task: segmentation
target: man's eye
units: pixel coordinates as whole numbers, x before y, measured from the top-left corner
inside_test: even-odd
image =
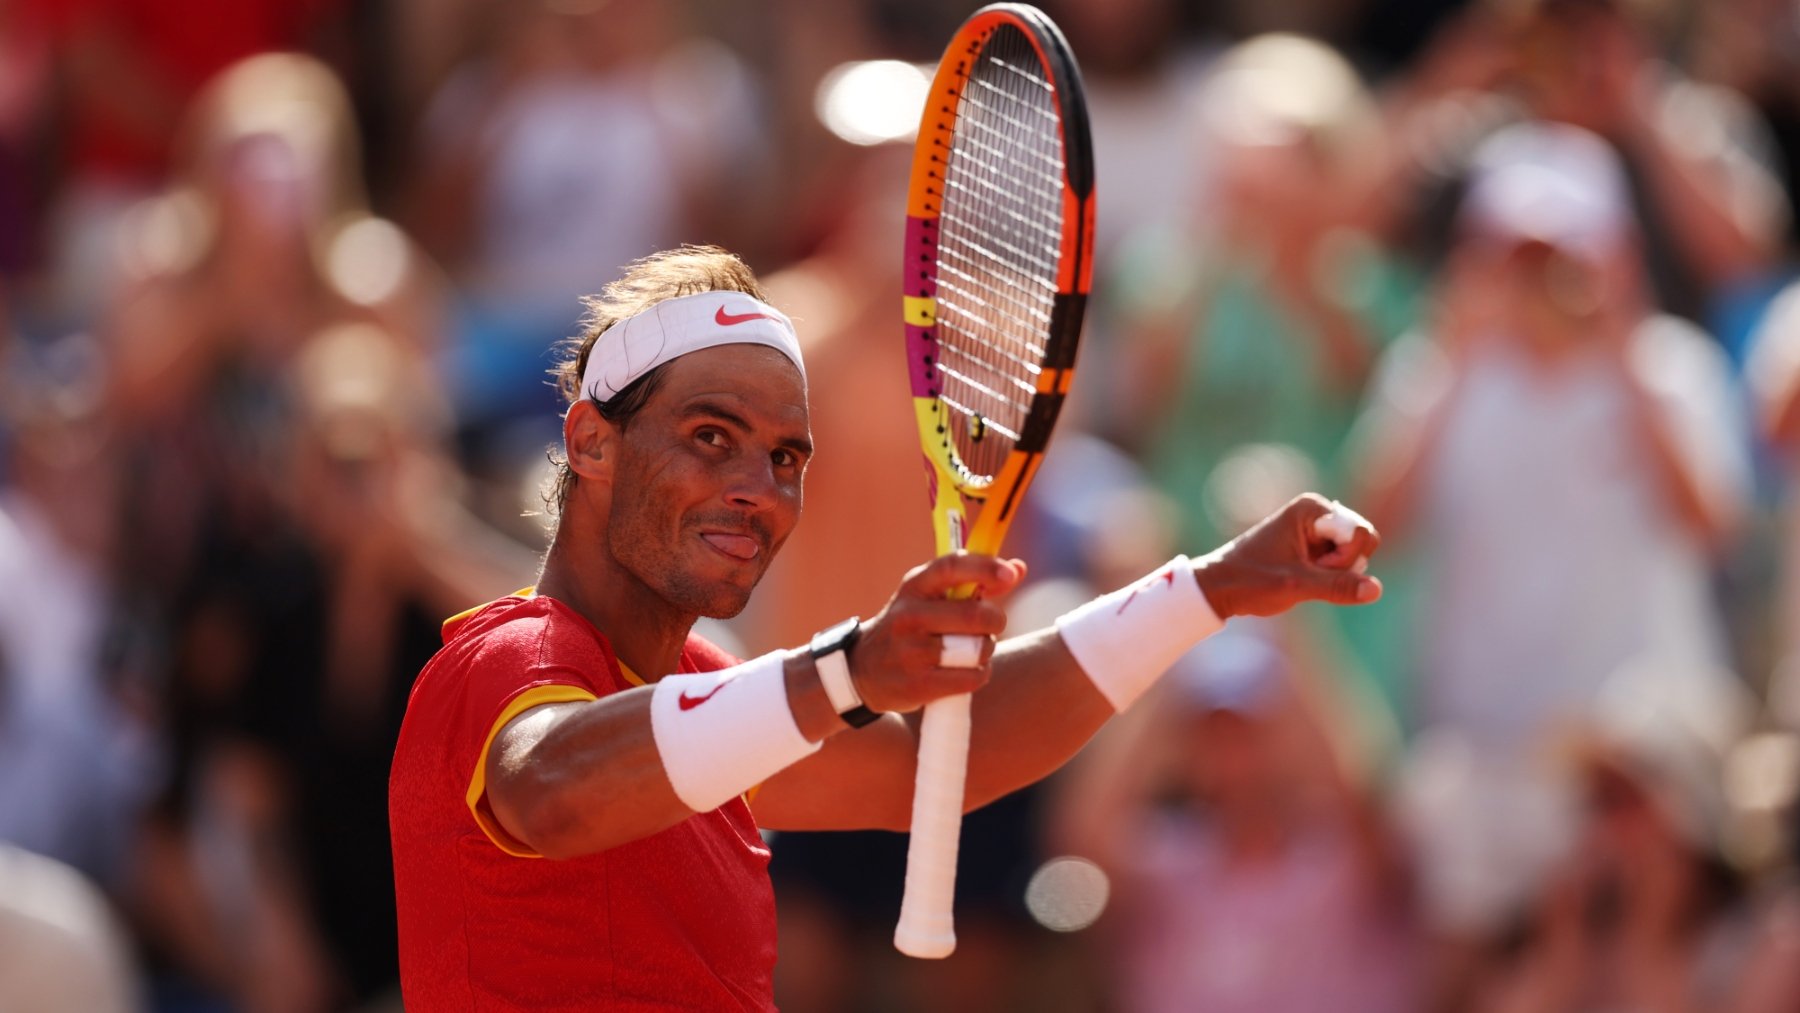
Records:
[[[700,442],[716,446],[723,445],[726,437],[722,431],[710,428],[698,430],[696,437]]]
[[[786,467],[792,467],[799,463],[798,455],[789,450],[777,450],[772,455],[772,459],[777,466]]]

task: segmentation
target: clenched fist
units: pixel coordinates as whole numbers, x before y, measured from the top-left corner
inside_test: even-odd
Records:
[[[1364,604],[1378,600],[1383,590],[1379,580],[1364,573],[1367,558],[1380,547],[1380,534],[1359,514],[1313,493],[1302,494],[1224,546],[1196,562],[1196,577],[1209,603],[1221,619],[1236,615],[1274,616],[1304,601],[1319,600],[1341,605]]]

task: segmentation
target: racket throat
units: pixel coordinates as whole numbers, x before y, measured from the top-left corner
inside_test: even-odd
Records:
[[[945,529],[942,536],[945,553],[953,553],[963,550],[967,545],[966,516],[959,510],[947,513],[943,521]]]

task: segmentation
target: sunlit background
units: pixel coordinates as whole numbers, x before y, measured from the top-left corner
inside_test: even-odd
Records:
[[[1773,0],[1045,0],[1083,65],[1097,151],[1099,256],[1077,390],[1010,549],[1033,564],[1011,620],[1023,632],[1181,552],[1205,553],[1304,488],[1345,498],[1383,528],[1382,604],[1232,623],[1056,776],[969,819],[963,846],[955,958],[920,964],[892,953],[905,838],[883,833],[777,835],[772,842],[781,929],[777,1000],[786,1011],[1794,1010],[1800,1003],[1795,801],[1800,772],[1800,308],[1793,210],[1800,153],[1800,3]],[[717,243],[743,255],[802,332],[817,445],[803,521],[745,615],[703,631],[743,655],[799,643],[847,614],[871,615],[932,547],[900,359],[899,257],[910,140],[939,50],[974,4],[927,0],[0,0],[0,977],[0,1011],[398,1010],[385,777],[407,692],[447,616],[531,583],[549,522],[541,496],[561,406],[546,373],[590,294],[637,257],[682,243]]]

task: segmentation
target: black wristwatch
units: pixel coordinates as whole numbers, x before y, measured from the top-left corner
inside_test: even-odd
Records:
[[[862,727],[876,720],[880,716],[864,705],[854,686],[849,671],[848,656],[860,633],[860,618],[851,617],[815,635],[811,642],[810,653],[828,698],[839,717],[852,727]]]

